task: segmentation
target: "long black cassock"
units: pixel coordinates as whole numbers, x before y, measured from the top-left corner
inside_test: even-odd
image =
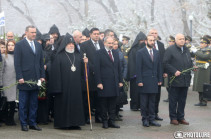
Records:
[[[63,47],[58,52],[52,64],[51,70],[50,81],[50,91],[51,93],[55,93],[54,112],[54,127],[57,128],[62,128],[74,126],[80,126],[85,124],[82,98],[81,81],[81,60],[79,52],[75,51],[74,53],[69,53],[65,51],[65,47],[68,43],[68,37],[66,36],[63,41],[64,41],[61,45],[60,47]],[[76,71],[72,72],[71,67],[72,65],[70,61],[71,60],[73,64],[73,62],[75,58],[74,66],[76,67]]]
[[[133,110],[138,110],[140,107],[140,99],[138,91],[138,87],[136,81],[136,54],[138,50],[143,48],[145,47],[145,43],[141,43],[140,45],[140,40],[145,40],[146,36],[143,32],[140,32],[136,37],[136,38],[129,52],[128,53],[128,69],[127,80],[130,81],[130,95],[131,99],[130,104],[130,108]]]

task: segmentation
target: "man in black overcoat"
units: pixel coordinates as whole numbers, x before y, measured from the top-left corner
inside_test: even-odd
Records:
[[[103,121],[103,128],[107,128],[109,127],[116,128],[120,128],[120,126],[116,125],[115,122],[116,104],[117,96],[119,96],[119,87],[123,87],[123,82],[120,64],[119,55],[117,51],[116,50],[112,50],[113,46],[114,39],[111,37],[106,37],[104,40],[105,49],[104,47],[96,52],[95,67],[95,75],[98,91],[98,95],[100,99],[101,112],[101,116]]]

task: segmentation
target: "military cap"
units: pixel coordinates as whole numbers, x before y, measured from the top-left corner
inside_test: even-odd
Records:
[[[192,38],[189,36],[185,36],[185,40],[190,40],[188,41],[192,42]]]
[[[127,36],[123,36],[123,39],[128,40],[129,40],[131,39]]]

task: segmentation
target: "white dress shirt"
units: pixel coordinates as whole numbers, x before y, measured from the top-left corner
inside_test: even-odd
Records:
[[[99,50],[100,48],[98,40],[97,42],[96,42],[91,39],[91,40],[95,47],[96,46],[97,47],[96,50]],[[96,44],[96,45],[95,46],[95,44]]]
[[[30,47],[32,47],[31,44],[31,42],[33,43],[33,47],[35,51],[36,53],[36,48],[34,42],[34,41],[30,41],[29,38],[28,40],[26,36],[27,43],[28,42]]]

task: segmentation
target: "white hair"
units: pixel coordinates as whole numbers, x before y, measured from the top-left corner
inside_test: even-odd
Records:
[[[75,30],[73,33],[73,37],[75,37],[80,33],[82,33],[78,30]]]

